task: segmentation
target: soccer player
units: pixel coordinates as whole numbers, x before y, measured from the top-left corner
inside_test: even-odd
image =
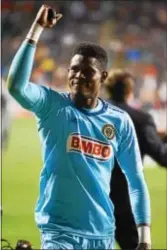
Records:
[[[157,131],[154,121],[150,115],[142,111],[137,110],[131,107],[129,103],[133,98],[133,87],[135,83],[134,78],[130,73],[124,70],[117,69],[115,70],[111,70],[105,84],[110,102],[128,113],[132,119],[134,124],[138,139],[142,160],[146,154],[153,158],[156,162],[164,167],[167,167],[167,144],[160,137]],[[118,162],[116,160],[115,165],[113,172],[111,183],[111,193],[110,195],[115,207],[116,229],[116,238],[119,244],[122,249],[134,249],[138,242],[137,232],[135,223],[131,209],[128,192],[126,179],[119,166]]]
[[[22,106],[35,114],[41,143],[44,163],[40,178],[40,192],[35,211],[35,219],[41,233],[42,249],[113,249],[115,227],[114,212],[114,207],[109,197],[111,173],[114,165],[114,158],[116,156],[128,180],[131,196],[131,200],[136,222],[139,226],[140,237],[138,249],[151,249],[150,224],[150,201],[147,187],[143,176],[141,159],[135,132],[131,119],[126,113],[108,104],[99,97],[101,87],[107,76],[107,55],[104,49],[95,44],[87,43],[81,43],[76,47],[71,60],[68,73],[68,78],[70,93],[59,93],[47,87],[36,85],[30,82],[32,68],[37,42],[42,31],[47,27],[53,27],[61,17],[60,13],[53,16],[50,7],[43,5],[40,10],[25,40],[16,54],[10,68],[8,79],[8,88],[10,93]]]

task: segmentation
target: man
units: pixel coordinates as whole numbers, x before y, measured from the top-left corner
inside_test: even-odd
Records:
[[[127,114],[109,105],[99,98],[100,89],[107,76],[107,54],[100,46],[88,43],[83,43],[76,47],[69,68],[68,77],[70,93],[59,93],[47,87],[40,86],[29,82],[37,43],[40,35],[44,28],[53,26],[61,18],[60,14],[47,18],[53,12],[49,6],[42,6],[26,38],[16,55],[13,61],[9,72],[8,81],[9,92],[23,107],[33,112],[37,118],[39,135],[41,140],[44,165],[40,178],[40,192],[35,211],[35,219],[41,233],[42,249],[111,249],[114,242],[114,236],[115,226],[113,210],[113,205],[109,198],[111,172],[114,164],[114,155],[119,161],[122,169],[126,175],[130,184],[131,200],[136,222],[139,226],[141,235],[138,249],[151,249],[150,227],[150,203],[148,191],[142,172],[142,165],[133,124]],[[126,164],[127,157],[129,161]]]
[[[124,110],[129,114],[133,121],[137,135],[141,154],[142,160],[146,154],[153,158],[156,162],[165,167],[167,167],[167,145],[162,141],[166,139],[165,138],[162,140],[157,132],[156,127],[151,116],[148,114],[137,110],[133,108],[128,104],[133,98],[133,94],[134,78],[129,72],[117,69],[110,72],[105,84],[107,91],[109,100],[115,105]],[[110,195],[113,202],[115,206],[116,230],[116,237],[117,241],[122,249],[133,249],[137,246],[138,242],[138,238],[137,231],[130,204],[129,197],[126,180],[124,175],[121,170],[117,161],[116,160],[115,166],[113,172],[111,183],[111,191]]]

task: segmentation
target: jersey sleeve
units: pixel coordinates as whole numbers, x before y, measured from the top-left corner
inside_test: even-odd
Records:
[[[7,80],[7,84],[9,92],[20,104],[23,108],[27,109],[33,112],[38,116],[42,116],[48,112],[52,104],[52,92],[53,92],[50,88],[38,85],[31,82],[30,83],[30,78],[34,60],[36,48],[34,45],[30,44],[25,41],[26,42],[23,42],[16,54],[12,62],[9,72]],[[59,96],[57,92],[57,94],[58,100]],[[56,99],[54,94],[54,101]],[[59,99],[58,101],[57,99],[57,103],[59,103]]]
[[[145,123],[141,129],[142,133],[143,146],[145,151],[147,155],[151,156],[156,162],[163,166],[167,168],[167,144],[164,142],[163,141],[158,134],[155,124],[151,116],[148,113],[148,119],[147,123]]]
[[[117,154],[117,159],[121,168],[127,179],[129,189],[130,197],[131,204],[135,219],[136,224],[150,224],[151,220],[150,211],[150,199],[148,189],[144,178],[142,161],[141,158],[137,138],[133,123],[131,119],[127,113],[125,116],[120,133],[121,139],[120,137],[119,148]]]

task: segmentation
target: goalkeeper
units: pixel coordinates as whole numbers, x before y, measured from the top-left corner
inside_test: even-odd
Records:
[[[40,35],[45,28],[52,28],[61,17],[60,13],[51,17],[52,11],[49,6],[42,6],[25,40],[16,54],[10,68],[8,79],[8,87],[11,94],[23,107],[33,112],[36,117],[38,129],[42,147],[43,159],[43,167],[40,177],[40,190],[35,212],[35,219],[41,233],[42,249],[113,249],[115,226],[113,205],[109,197],[111,172],[114,166],[114,158],[116,156],[128,180],[131,196],[131,202],[136,222],[139,227],[140,236],[138,249],[142,250],[151,249],[150,224],[150,201],[147,187],[143,176],[141,159],[135,132],[132,122],[128,115],[99,98],[100,90],[107,76],[107,55],[104,49],[95,44],[87,43],[82,43],[77,46],[73,54],[69,67],[68,78],[70,93],[59,93],[47,87],[36,85],[30,82],[30,78],[37,44]]]

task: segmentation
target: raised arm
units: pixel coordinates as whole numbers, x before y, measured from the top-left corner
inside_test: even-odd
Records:
[[[12,62],[9,72],[7,80],[7,84],[9,92],[24,108],[28,109],[37,113],[40,113],[42,109],[47,109],[47,101],[50,97],[50,93],[49,88],[44,87],[30,83],[30,78],[33,65],[36,48],[37,43],[42,32],[46,28],[52,28],[61,17],[63,15],[59,14],[54,16],[54,13],[50,7],[43,5],[38,12],[34,22],[31,27],[27,35],[26,40],[22,44],[16,54]]]
[[[129,188],[130,198],[132,208],[137,226],[138,226],[139,240],[139,249],[143,249],[143,250],[151,248],[150,225],[151,220],[150,217],[150,200],[147,186],[144,177],[143,172],[143,168],[137,139],[134,127],[132,122],[129,116],[126,113],[123,121],[123,125],[121,131],[121,137],[118,154],[117,155],[117,159],[121,168],[125,175],[127,179]]]

